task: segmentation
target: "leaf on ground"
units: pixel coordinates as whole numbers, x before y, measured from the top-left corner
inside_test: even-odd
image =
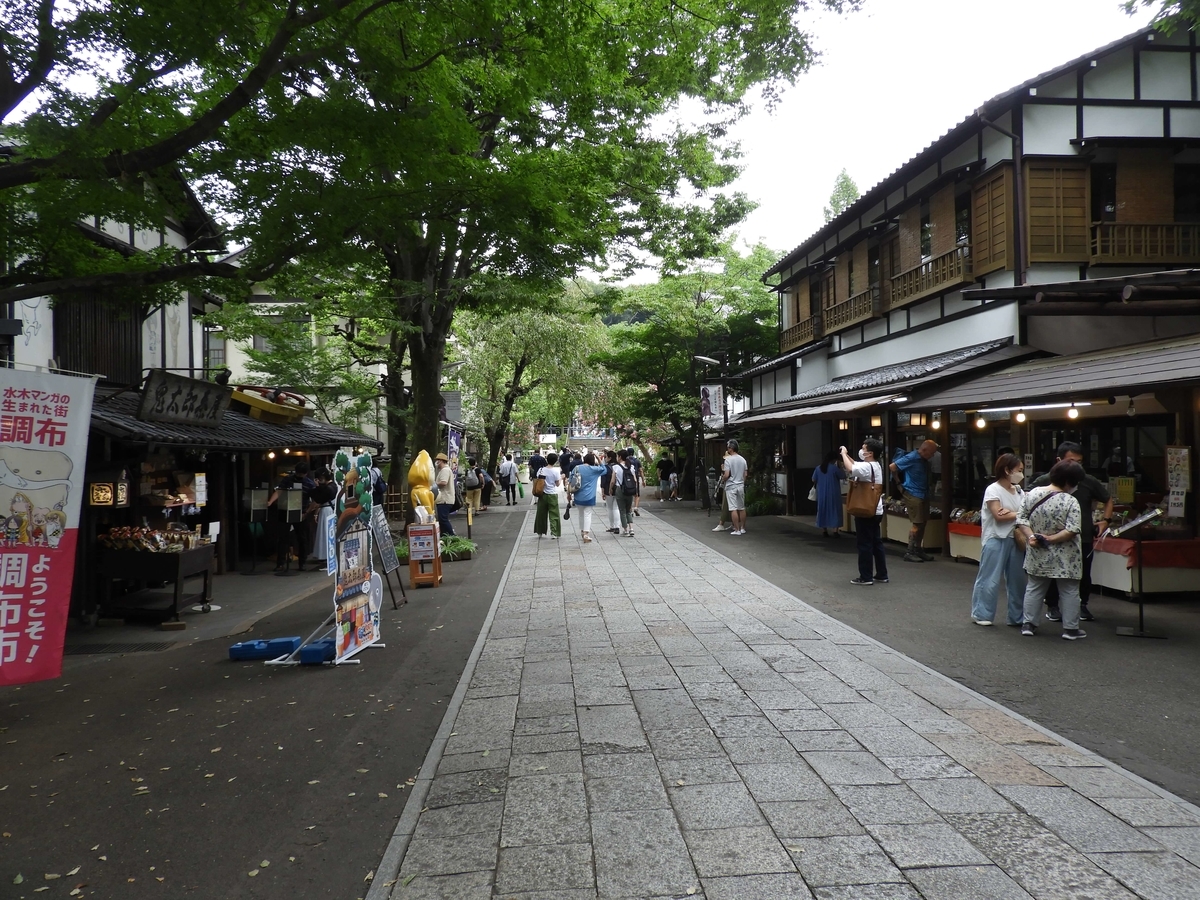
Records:
[[[22,884],[24,881],[24,877],[19,873],[13,878],[13,884]]]
[[[215,773],[207,773],[203,776],[206,778],[210,778],[214,777]]]
[[[46,873],[43,878],[48,881],[50,880],[54,880],[58,879],[62,877],[60,874],[50,873]]]
[[[50,890],[50,886],[43,886],[34,889],[35,894],[36,893]]]
[[[290,862],[294,862],[296,859],[296,857],[292,856],[291,856],[288,858]]]
[[[685,782],[683,779],[679,779],[676,783],[677,786],[684,786]]]
[[[248,872],[248,877],[256,877],[259,873],[259,869],[253,869]]]
[[[490,750],[486,750],[482,752],[482,757],[488,757],[490,753]]]
[[[102,855],[98,857],[98,860],[103,861],[107,861],[107,855]]]
[[[90,851],[95,851],[99,849],[100,845],[96,845],[90,849],[92,850]]]
[[[388,794],[383,792],[379,792],[378,795],[379,798],[384,799],[388,798]]]
[[[415,874],[410,874],[404,878],[401,882],[402,886],[409,886],[416,876]]]
[[[364,878],[364,882],[369,882],[373,880],[374,876],[374,870],[370,870]]]
[[[269,867],[270,864],[269,860],[262,860],[260,863],[260,867],[263,868]]]
[[[356,714],[352,713],[348,713],[350,714],[346,714],[342,717],[347,718],[352,717]]]
[[[220,747],[215,747],[210,750],[210,753],[215,753],[220,752],[222,748]]]
[[[80,871],[81,866],[77,866],[66,873],[67,878],[76,874]]]
[[[319,780],[315,779],[307,782],[308,785],[314,785],[319,783]]]
[[[369,770],[366,768],[359,768],[355,770],[360,774],[367,773]]]

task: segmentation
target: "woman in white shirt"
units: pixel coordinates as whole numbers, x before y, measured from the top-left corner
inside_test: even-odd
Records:
[[[1024,476],[1023,462],[1016,454],[1006,453],[997,458],[994,469],[996,480],[985,491],[981,513],[982,551],[977,578],[973,589],[971,615],[973,621],[980,626],[991,626],[997,610],[999,584],[1002,574],[1005,579],[1008,603],[1006,621],[1009,626],[1019,626],[1022,620],[1023,602],[1027,579],[1023,568],[1024,554],[1017,548],[1013,534],[1024,497],[1020,484]]]
[[[883,513],[883,493],[881,489],[875,515],[870,517],[855,517],[855,527],[857,542],[859,576],[850,582],[856,585],[870,585],[876,582],[885,583],[889,581],[885,554],[881,536],[881,524]],[[859,481],[884,485],[884,464],[879,460],[884,449],[881,441],[869,436],[864,441],[859,452],[859,461],[852,460],[844,446],[840,448],[843,464],[851,481]]]
[[[534,529],[540,540],[547,532],[547,525],[553,539],[558,539],[561,534],[561,526],[558,497],[561,474],[557,467],[558,455],[552,452],[546,456],[547,465],[541,468],[533,477],[545,479],[544,491],[537,500]]]

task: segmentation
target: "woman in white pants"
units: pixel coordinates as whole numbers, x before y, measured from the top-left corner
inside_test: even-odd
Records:
[[[617,465],[617,454],[610,449],[606,454],[606,471],[603,477],[601,488],[603,492],[608,513],[609,533],[620,534],[620,524],[619,509],[616,495],[609,489],[610,485],[612,468]]]
[[[594,454],[590,452],[584,456],[583,461],[572,469],[572,478],[577,479],[577,486],[574,493],[574,505],[579,509],[582,540],[587,543],[592,541],[591,532],[592,515],[596,502],[599,483],[608,471],[607,466],[597,465]]]

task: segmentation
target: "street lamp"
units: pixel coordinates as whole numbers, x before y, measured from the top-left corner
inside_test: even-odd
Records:
[[[704,420],[702,407],[700,421],[700,429],[696,436],[697,455],[696,478],[698,492],[702,499],[702,508],[710,509],[710,500],[705,478],[703,456],[703,434]],[[721,400],[723,425],[722,438],[727,440],[728,434],[728,407],[725,395],[724,360],[699,354],[692,356],[692,360],[707,366],[721,366],[721,373],[718,378],[721,389]]]

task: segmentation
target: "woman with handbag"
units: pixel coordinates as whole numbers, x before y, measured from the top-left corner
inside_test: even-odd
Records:
[[[561,536],[561,523],[559,515],[559,506],[558,495],[561,478],[560,472],[556,465],[558,458],[556,453],[550,452],[546,458],[546,464],[537,473],[533,488],[537,503],[534,526],[535,532],[540,540],[549,530],[553,540]]]
[[[884,449],[882,441],[869,436],[864,441],[859,452],[859,461],[852,461],[845,446],[839,448],[844,467],[849,474],[850,488],[847,498],[847,511],[854,517],[857,542],[859,575],[850,582],[856,585],[870,585],[876,582],[887,583],[889,579],[880,528],[883,514],[884,468],[879,459]]]
[[[972,595],[971,618],[976,625],[991,626],[996,613],[1000,578],[1004,576],[1008,601],[1006,622],[1010,626],[1020,626],[1027,578],[1023,568],[1024,546],[1017,543],[1024,537],[1014,530],[1024,497],[1020,484],[1024,477],[1024,465],[1020,458],[1010,452],[999,455],[994,467],[995,481],[985,490],[981,515],[982,547],[979,568]]]
[[[816,526],[822,529],[823,536],[829,537],[831,528],[833,537],[837,537],[843,522],[843,504],[840,483],[846,479],[846,474],[841,467],[837,452],[830,452],[820,466],[814,470],[812,478],[813,487],[808,498],[817,502]]]

